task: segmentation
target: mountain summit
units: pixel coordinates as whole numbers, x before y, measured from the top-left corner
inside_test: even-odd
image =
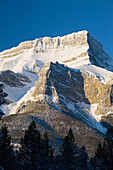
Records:
[[[40,70],[40,66],[42,69],[43,64],[49,61],[56,61],[70,64],[73,68],[72,64],[82,65],[85,64],[91,64],[105,68],[109,70],[112,70],[111,58],[103,51],[103,47],[102,44],[86,31],[79,31],[81,32],[69,34],[62,37],[57,37],[53,38],[47,37],[37,39],[32,41],[28,41],[20,43],[18,46],[13,48],[9,50],[6,50],[0,53],[0,60],[1,58],[0,66],[0,70],[3,71],[9,69],[10,69],[15,72],[21,72],[21,73],[25,70],[35,72],[39,72]]]
[[[0,82],[4,83],[4,87],[7,94],[8,93],[7,101],[7,105],[2,106],[3,111],[8,115],[14,114],[19,115],[30,113],[35,114],[41,110],[40,118],[44,119],[41,109],[47,107],[48,109],[48,116],[52,115],[51,114],[51,110],[57,111],[62,115],[67,115],[72,117],[104,133],[107,131],[100,122],[104,120],[112,124],[112,121],[109,121],[108,117],[112,114],[113,108],[113,63],[113,59],[104,52],[102,44],[86,31],[79,31],[81,32],[69,34],[61,37],[58,36],[54,38],[46,37],[20,43],[18,46],[0,53]],[[58,117],[54,115],[54,119],[57,119]],[[40,106],[40,102],[43,103]]]

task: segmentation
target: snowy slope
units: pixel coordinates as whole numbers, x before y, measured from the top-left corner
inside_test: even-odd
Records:
[[[96,76],[94,77],[98,79],[99,79],[100,82],[105,84],[107,82],[111,80],[112,77],[113,79],[113,72],[107,70],[103,68],[97,67],[99,66],[91,65],[86,65],[88,64],[80,65],[81,66],[76,65],[73,63],[67,63],[67,65],[68,67],[76,69],[87,73],[90,75]]]
[[[31,81],[31,83],[26,83],[26,86],[18,88],[16,87],[10,87],[5,84],[5,90],[8,94],[8,99],[13,102],[14,103],[12,103],[8,105],[3,105],[2,108],[6,115],[15,113],[16,110],[19,105],[24,101],[30,100],[34,100],[32,96],[32,92],[35,86],[41,71],[45,63],[58,61],[59,63],[64,64],[69,67],[76,70],[76,69],[87,73],[90,75],[94,75],[97,80],[98,78],[100,82],[106,84],[113,76],[113,61],[103,50],[102,44],[88,33],[87,31],[81,31],[77,33],[73,33],[62,37],[57,37],[53,38],[47,37],[42,38],[31,41],[24,42],[13,48],[2,52],[0,54],[0,71],[10,70],[16,73],[20,73],[28,77]],[[94,117],[96,116],[93,113],[93,109],[89,110]],[[15,94],[16,91],[16,96]],[[92,105],[91,108],[93,107]]]

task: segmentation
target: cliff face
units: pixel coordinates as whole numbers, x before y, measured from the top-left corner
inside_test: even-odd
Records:
[[[67,101],[78,102],[78,101],[82,102],[89,103],[85,96],[84,91],[84,81],[80,71],[78,70],[76,71],[72,70],[66,66],[64,65],[62,65],[57,62],[55,63],[49,63],[44,66],[42,70],[34,92],[34,97],[38,99],[38,96],[40,100],[41,96],[44,98],[49,97],[53,99],[53,101],[60,103],[66,102]]]
[[[81,111],[87,112],[87,114],[90,114],[90,109],[86,110],[85,108],[87,104],[88,105],[98,104],[97,105],[97,106],[94,112],[93,111],[93,116],[98,119],[100,115],[106,115],[108,111],[112,111],[113,107],[113,84],[112,86],[113,79],[112,79],[108,82],[105,84],[101,83],[98,77],[93,76],[86,73],[82,71],[76,70],[71,69],[64,65],[60,65],[59,63],[47,63],[43,68],[40,74],[40,76],[35,88],[33,95],[36,101],[37,100],[49,100],[56,103],[55,104],[61,109],[62,108],[73,110],[71,111],[78,109]],[[81,107],[80,103],[84,103],[86,104],[85,106]],[[71,108],[70,105],[74,107]],[[76,105],[79,103],[80,105]]]
[[[6,87],[6,91],[8,94],[9,100],[17,102],[13,105],[8,105],[6,111],[8,110],[10,114],[11,113],[20,113],[33,112],[37,112],[37,107],[35,102],[43,101],[62,112],[73,115],[88,123],[94,127],[96,127],[96,123],[98,120],[101,121],[101,117],[106,115],[113,110],[113,59],[111,58],[104,52],[102,44],[86,31],[80,31],[80,32],[67,35],[60,37],[59,36],[54,38],[46,37],[20,43],[18,46],[0,53],[0,81],[5,83]],[[16,97],[16,101],[14,96],[12,97],[13,92],[15,92],[17,87],[21,95]],[[32,104],[35,105],[33,109]]]
[[[36,85],[32,91],[32,93],[31,91],[32,101],[30,96],[28,93],[28,99],[27,96],[20,101],[15,111],[17,113],[25,114],[26,113],[35,113],[39,111],[40,109],[43,110],[42,108],[46,107],[51,106],[50,113],[52,108],[53,111],[54,110],[58,109],[57,110],[64,114],[72,116],[77,119],[101,131],[101,132],[105,132],[105,130],[98,121],[101,121],[100,117],[107,115],[107,112],[113,110],[113,92],[112,79],[108,82],[104,84],[99,80],[98,76],[90,75],[88,73],[78,70],[72,69],[63,64],[59,64],[58,62],[54,63],[50,62],[51,63],[46,63],[40,73],[40,75]],[[39,104],[40,102],[44,102],[47,104],[45,104],[40,108]],[[57,116],[56,114],[56,118],[57,120]]]
[[[82,31],[78,33],[74,33],[61,37],[57,37],[53,38],[47,37],[37,39],[32,41],[28,41],[20,43],[18,46],[13,48],[9,50],[6,50],[1,53],[0,54],[0,58],[3,54],[4,57],[11,57],[18,54],[18,53],[22,53],[24,51],[22,50],[30,49],[34,48],[38,54],[38,52],[44,52],[48,50],[49,49],[59,49],[59,48],[63,49],[67,47],[69,47],[84,46],[88,45],[88,37],[89,35],[87,31]]]
[[[88,99],[91,104],[102,102],[103,104],[103,106],[108,106],[108,107],[112,106],[112,99],[113,101],[112,90],[113,90],[112,81],[113,79],[111,79],[108,83],[104,84],[99,81],[98,78],[96,80],[95,77],[87,75],[88,74],[82,73],[82,74],[84,81],[84,90],[86,98]]]
[[[9,70],[5,71],[2,71],[0,74],[0,81],[6,84],[11,87],[20,87],[25,86],[24,82],[27,83],[31,83],[31,82],[28,77],[25,76],[20,74],[17,74]]]
[[[84,81],[84,92],[86,97],[90,103],[91,104],[95,104],[97,103],[98,105],[94,113],[94,115],[99,121],[99,116],[106,115],[108,111],[112,111],[113,109],[113,78],[111,78],[111,80],[105,84],[101,83],[98,78],[93,77],[95,76],[90,76],[85,73],[82,73],[82,74]],[[101,119],[100,120],[101,122]]]
[[[0,67],[2,71],[7,69],[11,69],[13,71],[20,72],[20,68],[15,68],[15,63],[17,62],[22,66],[21,71],[22,73],[23,69],[27,69],[29,71],[33,71],[37,73],[38,72],[36,68],[37,67],[36,63],[40,62],[40,61],[44,63],[54,61],[58,61],[64,63],[65,63],[64,61],[72,60],[76,60],[75,64],[79,63],[80,66],[81,64],[78,60],[81,60],[82,64],[91,64],[105,68],[109,70],[113,70],[112,68],[113,64],[111,63],[112,59],[103,51],[103,47],[101,43],[97,40],[90,34],[86,31],[81,31],[77,33],[73,33],[62,37],[57,37],[53,38],[47,37],[37,39],[32,41],[28,41],[20,43],[18,46],[13,48],[9,50],[6,50],[0,53],[0,58],[1,60]],[[70,62],[66,62],[66,66],[67,65],[71,63]],[[24,57],[27,56],[27,58]]]
[[[10,55],[15,53],[16,56],[16,52],[23,52],[22,50],[30,49],[33,48],[40,51],[36,51],[39,52],[43,52],[49,49],[56,49],[61,48],[63,49],[67,47],[88,46],[87,45],[89,46],[89,51],[93,52],[95,54],[101,54],[103,51],[103,47],[101,43],[97,40],[90,34],[86,31],[79,31],[81,32],[69,34],[64,36],[60,37],[59,36],[54,38],[47,37],[36,39],[32,41],[26,41],[21,43],[16,47],[13,48],[9,50],[6,50],[0,53],[0,56],[4,55],[4,57],[11,57]],[[6,55],[8,56],[5,56]]]

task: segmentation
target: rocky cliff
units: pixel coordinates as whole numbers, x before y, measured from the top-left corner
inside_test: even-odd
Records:
[[[59,36],[54,38],[46,37],[20,43],[18,46],[0,53],[0,81],[5,83],[7,94],[9,91],[9,99],[13,101],[17,102],[4,107],[3,109],[9,114],[12,113],[17,113],[36,112],[37,110],[35,106],[33,110],[32,104],[35,105],[35,102],[46,101],[48,105],[62,112],[73,115],[78,119],[98,129],[100,128],[103,133],[104,131],[98,121],[101,121],[102,116],[105,116],[112,112],[113,96],[113,59],[111,58],[104,52],[102,44],[86,31],[80,31],[80,32],[67,35],[60,37]],[[14,96],[13,98],[11,93],[14,93],[14,87],[16,91],[17,86],[20,93],[21,91],[21,95],[17,96],[16,101]]]
[[[59,64],[58,62],[54,63],[50,62],[51,63],[46,63],[41,72],[35,88],[32,90],[30,98],[29,97],[26,101],[27,96],[21,100],[23,101],[21,103],[20,101],[20,106],[16,108],[15,112],[18,113],[37,112],[39,108],[35,106],[35,102],[36,103],[40,101],[46,101],[48,105],[51,105],[51,107],[56,109],[67,114],[72,115],[78,119],[103,132],[106,130],[97,121],[101,121],[100,116],[106,115],[108,111],[113,109],[112,106],[113,97],[112,92],[112,79],[108,82],[105,84],[101,83],[101,82],[98,77],[89,74],[79,70],[73,69],[70,68],[63,64]],[[32,97],[32,103],[31,101],[30,103],[31,99]]]
[[[64,137],[71,126],[76,137],[76,140],[80,145],[85,144],[87,149],[92,153],[98,142],[101,141],[108,126],[113,124],[113,59],[104,52],[102,44],[86,31],[80,31],[80,32],[67,35],[60,37],[59,36],[54,38],[46,37],[20,43],[18,46],[0,53],[0,82],[4,83],[4,91],[8,94],[7,101],[7,105],[2,105],[2,109],[7,116],[0,121],[0,126],[7,124],[9,131],[12,135],[14,140],[18,141],[18,134],[21,136],[32,120],[36,121],[37,126],[42,132],[46,129],[51,137],[51,140],[56,141],[53,143],[61,143],[63,137]]]
[[[68,61],[74,61],[76,65],[77,64],[81,65],[81,63],[88,64],[92,64],[111,70],[112,70],[113,63],[112,65],[112,59],[104,52],[102,44],[86,31],[79,31],[81,32],[69,34],[62,37],[57,37],[53,38],[47,37],[37,39],[32,41],[28,41],[20,43],[18,46],[13,48],[9,50],[6,50],[0,53],[0,61],[1,59],[0,66],[0,70],[4,71],[2,70],[10,69],[13,71],[19,72],[23,72],[23,68],[29,71],[33,71],[37,73],[36,67],[39,67],[37,63],[41,61],[43,63],[41,67],[42,69],[43,64],[49,61],[49,62],[53,61],[57,61],[65,63],[66,60],[66,65],[70,64],[69,63]],[[16,68],[15,67],[15,63],[17,66],[17,61],[20,67]],[[21,66],[21,71],[20,69]]]

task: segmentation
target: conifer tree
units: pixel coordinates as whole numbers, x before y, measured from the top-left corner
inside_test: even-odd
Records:
[[[102,170],[106,169],[110,170],[113,169],[113,142],[112,138],[108,137],[108,134],[104,140],[103,147],[99,142],[96,153],[95,154],[94,158],[92,158],[90,162],[93,169],[102,169]]]
[[[31,170],[29,169],[35,170],[39,168],[40,166],[40,155],[42,147],[41,144],[40,132],[37,130],[36,125],[34,121],[33,120],[28,128],[29,129],[25,131],[25,133],[24,138],[21,138],[21,146],[19,154],[19,158],[20,164],[21,165],[23,169],[27,169]]]
[[[0,106],[6,102],[7,101],[3,98],[6,97],[7,97],[7,93],[3,92],[3,84],[0,83]],[[0,118],[4,115],[3,111],[0,109]]]
[[[102,154],[103,156],[103,148],[100,142],[97,147],[97,149],[94,157],[91,158],[90,162],[93,169],[99,168],[101,165],[103,161]]]
[[[103,163],[105,166],[106,167],[109,169],[113,169],[113,139],[107,136],[104,140],[103,147],[103,152],[104,150],[103,155],[103,161],[104,159]]]
[[[9,137],[8,132],[6,127],[2,127],[1,131],[0,132],[0,165],[5,169],[3,170],[8,170],[12,169],[11,170],[15,169],[15,164],[16,166],[15,159],[13,148],[11,144],[11,137]]]
[[[42,164],[42,169],[49,169],[50,167],[51,165],[52,167],[53,159],[53,151],[49,144],[49,140],[48,136],[47,131],[45,131],[44,136],[44,138],[42,144],[43,147],[42,150],[41,160]]]
[[[76,158],[75,160],[76,156],[76,149],[75,140],[71,127],[70,129],[67,136],[65,137],[63,142],[61,150],[62,156],[62,162],[64,167],[62,168],[67,169],[71,169],[76,168]]]
[[[71,128],[70,128],[67,136],[68,136],[70,142],[73,144],[75,143],[75,139]]]
[[[85,170],[88,169],[88,161],[87,163],[88,159],[88,155],[84,145],[83,145],[80,150],[78,154],[77,160],[77,164],[78,166],[81,170]]]

